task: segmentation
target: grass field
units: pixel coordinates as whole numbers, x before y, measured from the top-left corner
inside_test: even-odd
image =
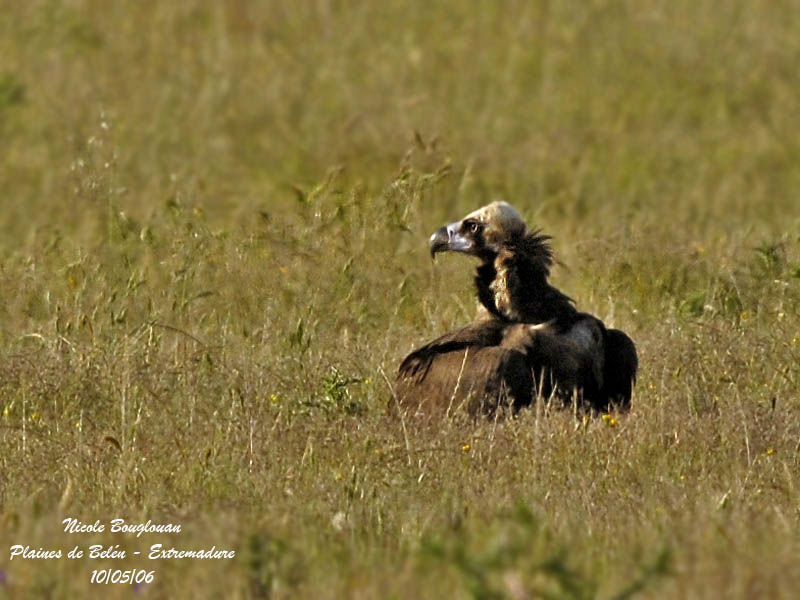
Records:
[[[0,597],[419,598],[796,598],[800,585],[800,141],[796,133],[800,104],[800,14],[791,0],[416,2],[209,2],[111,3],[88,0],[9,0],[0,13],[0,541]],[[438,430],[404,430],[385,412],[397,364],[417,345],[474,318],[473,263],[462,255],[428,259],[427,238],[434,229],[497,197],[505,199],[553,237],[559,263],[552,280],[585,310],[628,332],[637,342],[642,367],[630,414],[587,417],[537,408],[500,422],[444,422]],[[118,545],[125,559],[9,559],[12,544],[44,549]],[[233,560],[146,559],[150,545],[182,549],[232,549]],[[90,584],[93,569],[154,570],[154,582],[135,586]],[[108,522],[181,524],[181,533],[110,533]],[[62,518],[107,524],[103,533],[64,533]]]

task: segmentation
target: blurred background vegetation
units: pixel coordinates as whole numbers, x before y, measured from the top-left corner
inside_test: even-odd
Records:
[[[800,375],[800,139],[795,132],[800,106],[800,12],[790,0],[415,2],[384,1],[107,3],[94,0],[10,1],[0,9],[0,409],[0,539],[37,546],[78,543],[58,533],[60,518],[158,520],[185,524],[176,545],[236,547],[236,564],[160,563],[149,596],[316,597],[791,598],[798,585]],[[629,332],[639,345],[642,367],[631,415],[602,419],[532,411],[506,423],[444,423],[440,432],[404,432],[384,413],[397,363],[414,346],[475,317],[470,264],[463,256],[430,263],[425,240],[437,226],[501,197],[556,239],[556,282],[584,309]],[[145,567],[133,561],[17,562],[0,557],[0,595],[98,593],[88,583],[90,569]],[[142,545],[165,540],[99,536],[97,543]]]

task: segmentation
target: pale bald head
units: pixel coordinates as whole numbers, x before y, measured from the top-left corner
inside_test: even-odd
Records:
[[[508,233],[517,232],[521,233],[525,230],[526,226],[522,217],[518,211],[505,201],[495,201],[471,213],[464,218],[463,221],[473,220],[483,224],[491,229]]]
[[[450,224],[437,230],[430,238],[430,246],[432,258],[437,252],[448,251],[460,252],[480,256],[498,252],[503,244],[513,237],[524,235],[527,231],[526,225],[519,212],[505,201],[496,201],[469,214],[461,220]]]

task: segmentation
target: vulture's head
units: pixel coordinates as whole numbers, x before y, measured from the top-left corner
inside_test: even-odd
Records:
[[[476,256],[484,260],[490,260],[499,253],[503,247],[524,236],[528,230],[525,223],[518,211],[505,201],[496,201],[469,214],[461,220],[442,227],[430,237],[430,248],[432,259],[438,252],[453,251]]]
[[[550,237],[526,226],[519,212],[506,202],[496,201],[469,214],[461,220],[440,228],[430,237],[430,250],[433,258],[438,252],[451,251],[471,255],[480,259],[475,278],[480,304],[494,316],[506,320],[534,323],[542,323],[563,315],[572,315],[575,311],[570,299],[547,283],[553,261],[553,253],[549,243]]]

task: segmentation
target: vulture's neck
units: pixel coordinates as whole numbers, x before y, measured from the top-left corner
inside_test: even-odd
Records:
[[[486,256],[483,264],[479,266],[475,280],[480,301],[491,314],[504,321],[534,323],[553,321],[567,325],[577,313],[573,300],[548,283],[548,278],[553,261],[552,251],[548,243],[549,237],[535,232],[529,232],[506,241],[499,252]]]

